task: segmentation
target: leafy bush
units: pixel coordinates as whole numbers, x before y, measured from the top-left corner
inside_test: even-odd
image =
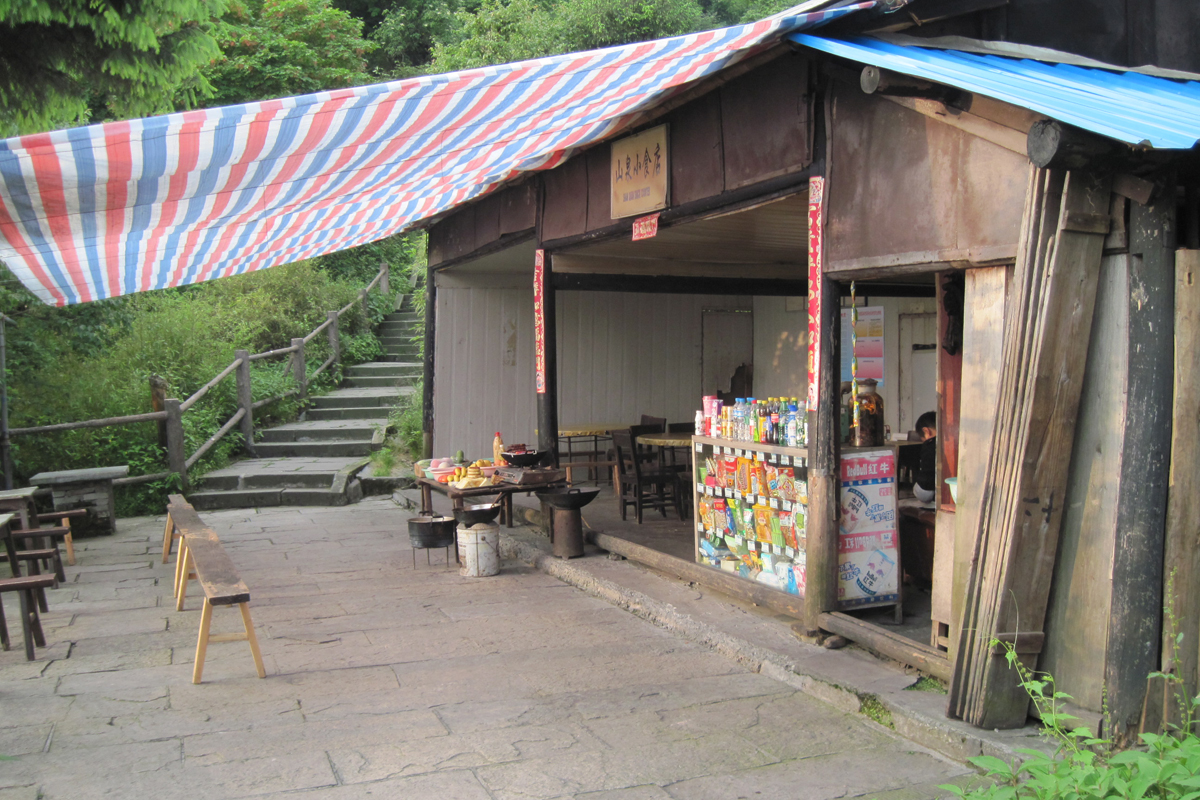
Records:
[[[1097,736],[1086,727],[1072,725],[1079,720],[1063,711],[1063,705],[1071,696],[1055,689],[1052,676],[1034,674],[1021,664],[1012,645],[1005,643],[1008,664],[1018,671],[1045,727],[1046,734],[1058,745],[1053,755],[1034,749],[1017,750],[1028,758],[1016,765],[993,756],[979,756],[968,760],[996,782],[970,791],[951,784],[939,787],[959,797],[974,800],[1097,800],[1104,798],[1142,798],[1158,800],[1197,800],[1200,796],[1200,739],[1192,732],[1194,712],[1200,697],[1182,703],[1182,724],[1167,734],[1141,733],[1139,747],[1119,752],[1111,739]],[[1151,675],[1179,686],[1178,677],[1155,672]]]

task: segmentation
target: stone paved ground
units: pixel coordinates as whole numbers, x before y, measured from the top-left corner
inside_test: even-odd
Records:
[[[158,564],[162,519],[123,520],[114,537],[82,541],[67,584],[50,593],[51,612],[45,615],[48,643],[36,662],[24,662],[18,627],[12,651],[0,653],[0,752],[16,758],[0,762],[0,800],[179,797],[195,800],[286,795],[307,798],[585,798],[592,800],[875,797],[890,800],[939,796],[936,784],[965,779],[965,768],[905,741],[860,715],[841,712],[527,567],[508,562],[499,576],[473,580],[439,564],[412,566],[402,511],[389,501],[375,500],[340,509],[281,508],[206,513],[248,584],[269,677],[258,680],[245,643],[211,644],[202,686],[190,684],[198,602],[177,613],[170,602],[171,567]],[[217,610],[213,631],[237,630],[237,613]],[[15,623],[15,597],[5,595],[10,629]]]

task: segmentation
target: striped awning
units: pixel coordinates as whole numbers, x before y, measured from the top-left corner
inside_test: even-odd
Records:
[[[46,303],[62,305],[193,283],[288,263],[374,241],[401,232],[524,173],[557,166],[579,148],[622,130],[637,114],[685,87],[779,41],[785,35],[876,4],[870,0],[833,9],[809,11],[828,2],[811,2],[757,23],[649,42],[390,83],[31,135],[0,141],[0,259]]]

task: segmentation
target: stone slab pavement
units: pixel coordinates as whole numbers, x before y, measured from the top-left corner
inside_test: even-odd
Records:
[[[117,535],[80,541],[66,584],[49,593],[50,612],[43,616],[47,641],[34,662],[25,662],[11,594],[4,597],[14,647],[0,654],[0,755],[0,800],[172,797],[195,799],[252,797],[351,798],[670,800],[869,797],[902,800],[943,796],[937,784],[976,780],[965,766],[902,738],[862,714],[839,708],[517,561],[506,561],[499,576],[463,578],[439,549],[413,567],[403,510],[390,500],[370,500],[343,508],[280,508],[207,512],[202,516],[221,538],[251,591],[251,607],[269,674],[258,680],[245,642],[211,644],[201,686],[190,683],[199,614],[195,591],[181,613],[171,603],[172,566],[159,563],[163,518],[121,519]],[[213,632],[239,629],[236,611],[216,609]]]

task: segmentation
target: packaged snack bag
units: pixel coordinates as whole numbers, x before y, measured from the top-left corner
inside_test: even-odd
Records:
[[[778,468],[774,464],[767,463],[764,465],[765,483],[764,494],[772,498],[777,498],[781,497],[780,491],[779,474]]]
[[[764,505],[754,505],[755,537],[758,542],[769,543],[772,541],[772,530],[770,521],[773,516],[770,508]]]
[[[737,492],[743,495],[750,494],[750,460],[740,457],[736,459],[736,479],[735,488]]]
[[[778,476],[777,480],[779,489],[777,496],[784,500],[795,502],[797,499],[793,470],[791,467],[780,467],[778,471]]]
[[[785,541],[782,533],[781,514],[775,513],[771,513],[770,517],[771,543],[777,547],[781,547],[785,546]]]
[[[724,466],[724,480],[723,484],[724,488],[731,489],[736,488],[737,475],[738,469],[738,461],[737,457],[730,455],[722,457],[722,462]]]
[[[794,515],[790,513],[785,513],[780,515],[779,520],[781,535],[783,539],[784,545],[795,548],[798,544],[795,530]]]

